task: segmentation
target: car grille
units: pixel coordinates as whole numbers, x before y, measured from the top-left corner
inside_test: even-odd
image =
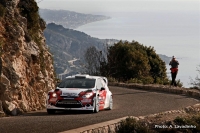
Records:
[[[59,100],[56,104],[56,107],[69,108],[78,108],[83,107],[81,103],[78,101],[71,99],[67,99],[63,100]]]

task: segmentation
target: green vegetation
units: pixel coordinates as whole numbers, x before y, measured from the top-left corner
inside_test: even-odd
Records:
[[[99,74],[116,80],[120,82],[136,83],[151,84],[157,83],[158,84],[169,84],[169,79],[167,78],[165,62],[157,55],[153,47],[147,47],[135,41],[131,42],[132,43],[128,42],[119,41],[119,42],[115,44],[107,49],[107,54],[103,54],[106,52],[95,52],[98,51],[93,49],[93,53],[99,53],[101,54],[97,54],[97,56],[92,59],[88,60],[88,58],[85,59],[87,63],[91,62],[89,61],[96,62],[95,64],[100,64],[94,69],[96,69],[94,74],[99,73]],[[88,51],[87,56],[85,56],[91,58],[93,58],[92,57],[88,55],[89,53]],[[98,58],[94,60],[93,59],[95,58]],[[91,55],[96,56],[93,54]]]
[[[43,53],[44,50],[42,45],[44,44],[41,42],[42,38],[40,37],[39,30],[44,30],[45,25],[43,19],[40,18],[38,10],[39,10],[39,8],[34,0],[24,0],[19,2],[18,7],[20,10],[20,14],[25,17],[27,18],[27,31],[29,32],[26,32],[26,39],[28,42],[31,41],[32,38],[36,44],[37,44],[40,49],[40,64],[42,73],[45,74],[44,70],[45,66],[46,66],[44,57]]]
[[[60,25],[57,25],[53,23],[49,23],[44,31],[44,33],[46,40],[46,42],[51,52],[54,56],[54,67],[56,71],[57,74],[65,73],[64,72],[67,68],[68,70],[69,74],[70,73],[69,71],[78,72],[82,73],[84,68],[83,69],[83,64],[86,65],[82,62],[85,62],[83,58],[85,53],[87,49],[88,48],[93,46],[97,48],[98,51],[102,50],[107,42],[114,44],[114,42],[118,42],[117,40],[113,39],[100,39],[92,37],[82,32],[73,30],[74,29],[67,29]],[[74,58],[77,59],[81,59],[79,60],[79,64],[75,64],[77,66],[72,68],[68,62],[69,60],[73,60]]]
[[[190,117],[176,117],[173,121],[169,121],[161,124],[162,123],[146,123],[141,121],[137,121],[137,120],[131,117],[129,117],[126,119],[120,122],[116,129],[116,133],[153,133],[174,133],[178,132],[191,133],[195,133],[200,132],[200,114],[196,115],[194,115]],[[164,125],[170,128],[155,128],[155,125]]]
[[[190,88],[193,89],[200,89],[200,77],[197,75],[195,79],[196,80],[191,79],[191,85],[192,85],[194,86]],[[199,75],[200,73],[200,64],[197,68],[197,71]]]
[[[179,78],[177,81],[176,79],[176,83],[178,87],[182,87],[183,85],[183,84],[180,80]],[[170,82],[171,84],[171,79]]]
[[[18,7],[20,10],[21,15],[27,18],[28,23],[27,24],[27,28],[31,34],[33,34],[38,31],[39,27],[40,29],[39,24],[39,20],[40,18],[38,13],[38,9],[39,9],[36,2],[33,0],[24,0],[19,2]]]
[[[89,47],[86,51],[84,57],[85,55],[85,59],[87,63],[86,66],[86,73],[90,74],[91,75],[99,75],[100,73],[100,59],[101,53],[93,46],[91,47]]]
[[[144,125],[141,123],[137,121],[135,121],[137,120],[131,117],[129,117],[125,119],[126,120],[121,121],[117,128],[116,129],[116,133],[149,133],[152,131],[145,125]]]
[[[45,24],[44,20],[40,18],[38,10],[39,10],[39,7],[38,7],[36,2],[33,0],[22,0],[24,1],[20,1],[18,5],[19,11],[20,9],[20,14],[25,17],[27,18],[27,27],[28,33],[25,34],[30,34],[26,36],[30,36],[39,46],[41,43],[41,39],[38,35],[38,33],[40,29],[44,30],[45,26]]]

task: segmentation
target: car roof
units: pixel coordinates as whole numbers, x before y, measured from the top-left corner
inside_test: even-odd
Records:
[[[81,78],[94,79],[102,78],[102,79],[106,77],[98,76],[93,76],[86,74],[77,74],[75,75],[74,75],[66,77],[67,78]]]

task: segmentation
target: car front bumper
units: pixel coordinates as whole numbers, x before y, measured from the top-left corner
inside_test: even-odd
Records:
[[[94,110],[94,107],[90,105],[87,106],[87,105],[83,107],[77,108],[61,107],[57,107],[53,105],[48,104],[46,107],[46,109],[59,110]]]

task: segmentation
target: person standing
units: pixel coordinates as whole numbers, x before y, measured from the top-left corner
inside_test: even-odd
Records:
[[[171,74],[172,80],[171,85],[176,86],[177,86],[176,79],[176,78],[178,71],[178,67],[179,63],[175,58],[173,55],[171,62],[170,60],[169,66],[170,64],[171,66],[170,71],[171,69]]]

